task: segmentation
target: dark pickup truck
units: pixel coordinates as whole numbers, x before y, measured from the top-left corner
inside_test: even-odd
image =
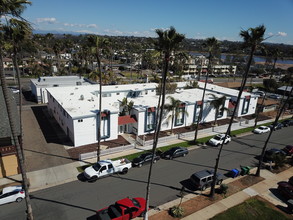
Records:
[[[131,199],[129,198],[125,198],[120,200],[106,208],[97,211],[97,219],[100,220],[129,220],[135,218],[139,216],[143,216],[145,214],[145,210],[146,202],[144,198],[135,198]]]

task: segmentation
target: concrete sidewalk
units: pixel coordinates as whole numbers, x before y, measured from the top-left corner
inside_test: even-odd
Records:
[[[276,189],[278,185],[276,184],[281,181],[287,181],[293,174],[293,167],[292,167],[278,174],[274,174],[267,170],[261,170],[261,177],[266,179],[254,185],[232,195],[228,197],[198,211],[186,217],[182,218],[184,220],[190,220],[199,219],[204,220],[209,219],[213,217],[218,214],[223,212],[230,208],[242,203],[246,200],[252,197],[257,195],[263,198],[276,206],[287,208],[287,204],[283,201],[274,195],[271,191],[271,189]]]

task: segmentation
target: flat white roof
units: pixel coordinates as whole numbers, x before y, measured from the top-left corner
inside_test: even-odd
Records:
[[[189,104],[187,103],[193,104],[197,102],[202,100],[203,90],[201,89],[196,88],[194,89],[190,89],[182,90],[173,94],[166,94],[166,99],[165,104],[170,103],[169,96],[173,97],[183,102],[184,103]],[[147,108],[152,107],[156,107],[158,103],[159,97],[160,96],[143,96],[145,97],[128,98],[128,101],[133,101],[134,103],[134,108],[138,110],[143,111]],[[207,91],[205,94],[205,100],[209,100],[210,99],[210,95],[208,94],[213,94],[218,97],[220,97],[224,95],[222,94],[218,94],[214,92]]]
[[[82,77],[76,76],[52,76],[48,77],[40,77],[37,79],[31,79],[31,82],[37,87],[47,88],[52,87],[63,87],[67,86],[86,85],[90,85],[91,83],[86,79]]]
[[[74,87],[62,87],[47,88],[47,90],[55,99],[67,112],[72,118],[76,118],[95,115],[97,113],[99,106],[99,98],[95,95],[91,93],[93,90],[92,86],[78,86]],[[118,101],[113,103],[113,99],[102,98],[102,107],[103,111],[108,110],[111,112],[119,112],[119,105]]]
[[[213,84],[207,83],[207,85],[206,89],[210,91],[214,91],[213,92],[228,96],[232,96],[237,97],[239,92],[238,90],[229,88],[223,87]],[[204,88],[204,84],[206,84],[203,82],[198,82],[198,86],[201,88]],[[247,95],[252,95],[252,94],[247,92],[243,92],[242,95],[242,97],[249,96]]]

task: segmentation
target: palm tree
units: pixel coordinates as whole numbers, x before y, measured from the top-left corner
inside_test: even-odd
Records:
[[[173,131],[174,121],[174,117],[176,117],[176,118],[180,116],[180,112],[182,114],[189,114],[185,111],[185,107],[184,110],[182,107],[182,111],[179,111],[179,109],[181,106],[182,102],[179,100],[174,98],[174,97],[169,96],[167,97],[170,101],[170,104],[165,104],[165,107],[164,107],[167,112],[171,112],[170,119],[171,117],[171,135]]]
[[[270,77],[269,79],[271,80],[275,72],[275,66],[278,59],[281,58],[282,60],[282,53],[277,49],[275,49],[270,51],[266,50],[264,51],[269,54],[267,55],[271,58],[273,58],[273,65],[271,71]],[[267,95],[267,93],[266,91],[263,97],[262,96],[262,101],[260,106],[256,109],[256,114],[254,127],[258,126],[257,125],[258,117],[259,117],[260,109],[263,105]]]
[[[261,25],[255,28],[250,28],[247,30],[242,30],[239,35],[243,38],[244,42],[243,46],[251,48],[250,49],[250,56],[249,56],[242,82],[241,86],[236,102],[227,130],[225,134],[224,141],[230,133],[232,124],[238,107],[241,99],[242,93],[244,89],[247,79],[250,67],[253,57],[255,51],[261,44],[265,39],[264,38],[264,34],[266,29],[264,25]],[[216,176],[220,160],[222,150],[224,143],[225,142],[223,142],[220,147],[216,161],[216,162],[214,170],[213,180],[211,186],[210,196],[213,197],[215,192]]]
[[[215,117],[214,126],[218,125],[217,124],[217,119],[220,112],[228,111],[229,109],[225,107],[226,96],[218,97],[217,96],[213,94],[208,94],[210,95],[214,98],[213,99],[210,103],[210,104],[215,110]]]
[[[24,163],[23,156],[20,145],[17,135],[15,118],[13,118],[12,113],[12,105],[11,100],[9,97],[6,80],[4,72],[3,61],[3,51],[2,47],[4,44],[4,39],[3,32],[0,32],[0,79],[4,98],[6,106],[9,121],[12,135],[14,143],[16,147],[22,178],[25,195],[27,218],[28,219],[32,220],[33,218],[32,208],[29,195],[28,187],[28,181],[26,173],[26,169]],[[5,17],[7,22],[8,17],[13,18],[18,18],[24,20],[21,16],[22,13],[26,7],[26,6],[31,4],[31,2],[24,0],[16,0],[6,1],[0,0],[0,18]],[[0,24],[1,30],[3,26],[0,19]]]
[[[132,101],[128,102],[128,101],[126,97],[122,99],[121,103],[122,111],[122,115],[123,115],[127,114],[125,113],[130,114],[131,109],[133,108],[134,102]]]
[[[174,27],[170,27],[170,29],[165,31],[161,30],[162,29],[157,29],[156,32],[158,36],[158,40],[155,44],[157,50],[161,52],[162,52],[163,56],[164,69],[162,74],[162,82],[161,99],[160,108],[157,110],[159,111],[158,115],[159,115],[158,120],[156,125],[155,136],[152,151],[153,154],[152,161],[153,162],[158,140],[158,135],[160,131],[163,117],[163,109],[165,104],[166,88],[166,80],[169,67],[170,58],[173,52],[177,49],[178,49],[179,45],[183,40],[185,38],[184,35],[177,33],[176,29]],[[150,185],[152,169],[152,164],[154,163],[151,163],[150,165],[147,183],[146,202],[146,207],[145,212],[146,210],[145,218],[143,219],[148,219],[149,199],[150,189]]]
[[[23,154],[23,147],[22,145],[23,141],[22,120],[22,89],[20,79],[20,72],[18,63],[18,56],[21,49],[21,44],[28,40],[28,38],[31,34],[31,26],[25,21],[19,20],[14,18],[10,18],[12,19],[8,20],[8,24],[4,26],[4,30],[5,38],[11,45],[12,43],[12,51],[11,51],[13,63],[14,66],[16,71],[18,85],[19,91],[19,110],[20,136],[20,140],[19,138],[21,149]],[[24,155],[23,155],[23,159],[25,160]]]
[[[206,48],[207,48],[209,55],[208,54],[209,59],[208,64],[208,70],[206,74],[204,87],[202,97],[200,108],[199,116],[196,123],[195,133],[194,138],[194,142],[196,142],[198,133],[199,124],[202,119],[203,112],[204,100],[206,89],[209,74],[212,70],[212,62],[214,55],[218,52],[220,44],[219,44],[218,40],[214,37],[210,38],[207,38],[204,44],[202,45]]]
[[[262,163],[267,146],[268,143],[274,130],[275,129],[270,129],[270,132],[266,140],[263,149],[262,147],[262,151],[259,161],[256,173],[255,175],[259,177],[260,175],[260,171]],[[289,100],[293,93],[293,84],[290,86],[292,86],[291,90],[287,97],[285,101],[282,105],[277,115],[276,116],[275,120],[273,124],[277,124],[277,123]]]
[[[91,35],[88,38],[88,42],[91,49],[92,54],[95,56],[98,66],[99,82],[99,119],[97,132],[98,137],[97,150],[97,161],[101,160],[100,159],[100,150],[101,134],[101,130],[102,110],[102,76],[101,63],[101,59],[102,51],[106,48],[107,44],[107,39],[98,37],[99,36]]]

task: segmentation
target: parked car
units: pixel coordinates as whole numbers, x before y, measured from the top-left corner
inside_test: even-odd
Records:
[[[204,190],[211,185],[213,179],[214,171],[212,170],[203,170],[198,172],[197,172],[191,175],[190,179],[193,184],[195,184],[196,187],[201,190]],[[217,181],[216,179],[216,184],[220,185],[222,183],[223,179],[223,175],[219,173],[217,173],[216,175]]]
[[[170,160],[176,157],[180,157],[181,156],[185,157],[189,152],[187,148],[181,147],[174,147],[166,151],[161,154],[161,157],[165,159],[170,159]]]
[[[149,163],[151,163],[152,159],[152,155],[154,154],[151,153],[146,153],[142,154],[132,160],[132,166],[142,167],[142,165]],[[160,156],[156,155],[154,155],[154,161],[152,162],[156,163],[160,158]]]
[[[231,140],[231,138],[228,134],[227,136],[225,140],[226,141],[224,141],[225,135],[226,134],[219,134],[215,136],[208,141],[208,144],[215,146],[218,146],[222,144],[223,142],[223,140],[225,144],[229,143]]]
[[[270,128],[266,126],[261,126],[257,128],[252,131],[256,134],[259,134],[266,133],[270,131]]]
[[[286,147],[282,149],[286,154],[286,155],[291,156],[293,153],[293,145],[287,145]]]
[[[3,188],[1,192],[0,193],[0,205],[13,202],[21,202],[25,197],[25,193],[22,187],[23,186],[9,186],[4,188]]]
[[[292,126],[293,124],[293,120],[286,120],[281,123],[285,126],[284,127]]]
[[[132,166],[130,161],[126,159],[122,158],[124,159],[116,160],[103,160],[96,163],[92,166],[86,168],[84,172],[84,174],[85,178],[91,181],[94,181],[98,179],[99,178],[103,177],[116,173],[126,174],[128,171]]]
[[[293,199],[293,185],[290,184],[290,183],[282,181],[283,182],[279,182],[278,185],[278,190],[280,193],[281,194],[287,199]]]
[[[261,97],[263,97],[265,94],[266,93],[262,91],[258,91],[253,94],[258,95]]]
[[[282,157],[286,157],[286,153],[282,150],[273,148],[269,150],[267,150],[265,151],[264,160],[265,162],[269,161],[273,161],[274,163],[274,158],[279,155]]]
[[[124,198],[109,206],[98,211],[97,211],[96,215],[98,220],[129,220],[135,218],[139,216],[143,216],[145,213],[146,202],[144,198],[131,198],[133,199],[128,198]]]
[[[277,99],[277,100],[282,98],[280,96],[275,94],[272,94],[267,97],[273,99]]]
[[[269,128],[275,131],[276,130],[282,129],[284,126],[283,124],[278,122],[279,123],[274,124],[276,123],[274,123],[268,126]]]

